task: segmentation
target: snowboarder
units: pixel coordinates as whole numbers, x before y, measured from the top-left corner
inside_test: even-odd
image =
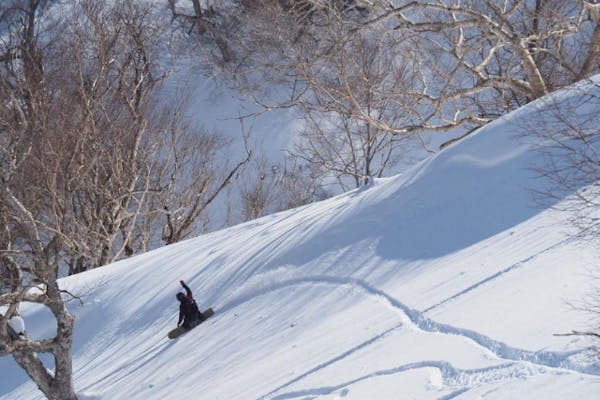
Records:
[[[193,297],[192,292],[182,279],[180,283],[187,293],[178,292],[176,296],[177,299],[180,303],[179,318],[177,326],[182,326],[184,329],[188,330],[200,323],[204,321],[205,317],[199,310],[197,305]]]

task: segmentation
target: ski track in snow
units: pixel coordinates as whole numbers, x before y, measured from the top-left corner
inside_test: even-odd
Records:
[[[103,376],[93,383],[81,389],[84,392],[91,389],[99,383],[100,383],[112,378],[111,385],[117,384],[128,379],[129,376],[139,370],[148,365],[159,356],[175,344],[175,342],[164,339],[152,345],[140,355],[126,363],[122,364],[115,369],[109,371]],[[133,367],[132,370],[128,368]]]
[[[374,297],[406,316],[410,322],[422,331],[461,336],[488,350],[501,359],[513,361],[507,364],[475,370],[459,370],[445,361],[430,361],[415,363],[373,373],[338,386],[321,388],[308,391],[284,394],[274,397],[270,397],[285,388],[321,370],[382,339],[402,325],[397,325],[379,334],[302,374],[257,399],[285,399],[303,396],[327,394],[354,383],[373,377],[398,373],[417,368],[434,367],[440,369],[447,382],[459,382],[466,377],[504,368],[514,367],[519,364],[531,374],[535,373],[532,368],[522,366],[529,364],[540,368],[563,369],[561,373],[572,372],[600,376],[600,369],[573,364],[568,358],[589,350],[588,348],[565,352],[540,351],[536,352],[513,347],[472,330],[461,328],[438,322],[426,317],[424,313],[409,307],[385,292],[372,286],[365,280],[324,275],[322,276],[303,277],[289,279],[252,289],[219,308],[216,313],[220,314],[225,313],[245,303],[275,291],[290,287],[307,284],[342,286],[349,286],[360,289],[369,296]],[[504,273],[520,265],[528,260],[524,260],[506,269]],[[502,271],[485,280],[488,281],[502,274]],[[456,396],[465,391],[465,389],[454,394]],[[560,242],[551,247],[559,246]]]
[[[371,338],[341,354],[315,367],[291,380],[273,390],[267,394],[259,397],[259,400],[264,399],[273,394],[307,377],[320,370],[341,360],[362,349],[367,347],[385,337],[402,326],[402,324],[399,324]],[[273,400],[279,398],[283,399],[288,397],[281,397],[277,396],[272,398]],[[312,393],[304,393],[301,395],[305,396]],[[319,394],[325,394],[322,390]],[[348,386],[347,384],[340,387]],[[330,390],[335,392],[336,389]],[[295,394],[293,397],[297,397]]]
[[[450,400],[455,398],[458,396],[459,396],[468,391],[468,389],[466,388],[464,388],[451,393],[448,395],[444,396],[437,400]]]
[[[450,386],[464,386],[468,385],[443,396],[440,400],[449,400],[468,391],[470,387],[477,383],[487,383],[502,380],[508,377],[517,375],[513,369],[516,363],[509,363],[485,368],[464,370],[456,368],[446,361],[424,361],[402,365],[394,368],[377,371],[334,386],[328,386],[285,393],[269,397],[280,390],[278,389],[258,399],[283,400],[296,398],[300,397],[328,395],[340,390],[347,388],[357,383],[373,378],[392,375],[412,370],[427,368],[436,368],[441,372],[444,382]],[[523,368],[517,372],[519,377],[536,374],[538,372],[531,368],[527,369]],[[503,372],[506,370],[511,370],[503,374],[497,372]]]
[[[237,235],[241,241],[236,254],[230,262],[237,262],[246,266],[235,271],[227,281],[223,281],[217,288],[213,290],[213,293],[222,293],[227,291],[232,281],[243,281],[248,279],[256,273],[257,267],[269,264],[272,260],[272,254],[276,254],[287,245],[289,245],[289,241],[294,237],[295,227],[302,224],[305,226],[305,237],[309,231],[320,230],[321,224],[317,221],[321,221],[330,215],[330,211],[329,207],[325,207],[319,212],[306,216],[299,212],[300,216],[296,213],[282,212],[283,216],[268,222],[264,225],[255,223],[251,224],[258,229],[254,234],[255,237],[260,237],[269,238],[274,231],[278,232],[278,236],[276,240],[271,240],[267,242],[261,247],[259,251],[252,251],[255,245],[245,241],[245,231],[241,230]],[[339,208],[338,200],[334,202],[332,207]],[[211,298],[206,300],[211,303],[217,299]],[[309,206],[304,206],[296,210],[301,210]],[[294,245],[296,246],[301,245],[302,241]],[[214,268],[218,268],[218,264],[214,264]],[[270,217],[273,218],[278,214],[275,214]],[[287,226],[287,228],[281,228],[281,226]],[[329,199],[332,201],[337,199]]]
[[[470,292],[495,279],[523,266],[528,262],[542,255],[543,254],[560,247],[563,245],[573,241],[576,237],[572,236],[555,243],[537,253],[517,262],[510,266],[488,277],[481,280],[459,292],[423,310],[422,313],[426,313],[438,307],[446,304],[465,294]]]

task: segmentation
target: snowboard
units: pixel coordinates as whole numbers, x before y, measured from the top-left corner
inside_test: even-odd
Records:
[[[212,308],[210,308],[202,312],[203,315],[205,319],[202,321],[193,326],[189,329],[187,329],[181,326],[176,328],[172,330],[168,333],[168,337],[169,339],[173,339],[178,337],[191,330],[203,322],[214,314],[214,312]]]

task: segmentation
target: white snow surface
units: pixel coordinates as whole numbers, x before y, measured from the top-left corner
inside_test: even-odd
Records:
[[[19,316],[16,316],[11,318],[8,322],[8,324],[13,330],[16,334],[21,334],[25,332],[25,324],[23,319]]]
[[[198,237],[62,280],[60,286],[82,298],[67,303],[77,319],[74,337],[74,384],[81,398],[118,400],[221,399],[227,400],[340,399],[475,399],[498,400],[531,399],[597,399],[600,392],[600,369],[589,351],[595,343],[581,336],[554,336],[575,329],[589,329],[589,315],[574,310],[568,302],[578,302],[589,288],[599,259],[593,244],[575,238],[559,212],[534,206],[529,189],[539,185],[528,168],[539,154],[517,131],[542,117],[543,102],[535,102],[487,126],[400,176],[378,180],[373,185],[320,202]],[[165,336],[177,323],[179,279],[186,279],[202,309],[212,307],[216,314],[194,330],[172,341]],[[41,394],[9,356],[0,358],[0,400],[42,399]],[[38,305],[26,305],[21,309],[31,338],[48,338],[56,329],[50,313]],[[576,91],[565,91],[555,96],[568,100],[581,94]]]

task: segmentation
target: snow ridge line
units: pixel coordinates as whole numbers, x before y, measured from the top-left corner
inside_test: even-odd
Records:
[[[517,262],[506,268],[490,276],[479,281],[457,293],[429,307],[421,312],[426,313],[459,297],[471,291],[476,289],[485,284],[513,270],[523,266],[526,263],[549,251],[550,251],[574,240],[574,237],[569,237],[559,241],[535,254]]]
[[[600,368],[581,366],[570,361],[569,357],[591,350],[587,348],[565,352],[540,351],[536,352],[513,347],[482,334],[465,328],[460,328],[437,322],[427,317],[421,312],[411,308],[381,290],[374,287],[364,280],[353,278],[347,278],[323,275],[323,276],[302,277],[275,282],[258,288],[249,292],[226,304],[216,312],[223,313],[255,298],[287,287],[310,283],[336,286],[347,285],[360,288],[369,295],[380,299],[391,307],[404,313],[415,326],[426,332],[436,332],[445,334],[462,336],[473,341],[482,347],[492,352],[499,358],[516,361],[523,361],[549,368],[560,368],[586,374],[600,376]]]
[[[284,400],[300,397],[328,395],[362,381],[378,377],[392,375],[412,370],[427,368],[434,368],[439,370],[445,383],[455,384],[461,381],[461,377],[468,375],[479,375],[512,367],[515,363],[509,363],[477,369],[460,369],[455,367],[447,361],[421,361],[402,365],[398,367],[378,371],[332,386],[326,386],[318,388],[308,389],[285,393],[269,398],[271,400]],[[470,390],[468,387],[463,387],[458,390],[451,393],[443,397],[443,399],[449,399]],[[273,394],[284,387],[294,383],[299,379],[294,379],[281,387],[272,391],[272,392],[259,398],[258,400],[264,399]]]

